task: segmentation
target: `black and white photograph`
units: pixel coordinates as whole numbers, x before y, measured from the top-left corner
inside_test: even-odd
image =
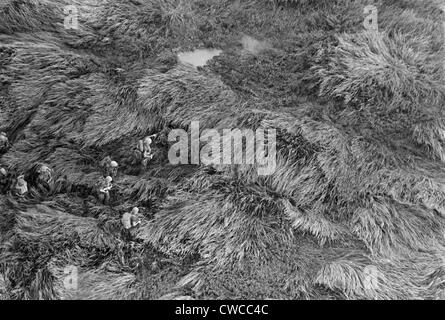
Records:
[[[267,319],[281,308],[273,303],[287,302],[296,309],[299,301],[445,300],[445,0],[0,0],[0,298],[3,302],[39,300],[94,300],[166,303],[160,313],[199,319],[214,316],[257,316]]]

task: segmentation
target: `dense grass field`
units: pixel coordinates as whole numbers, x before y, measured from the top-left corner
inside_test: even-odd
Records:
[[[0,157],[0,165],[15,175],[31,175],[36,163],[45,163],[55,171],[56,187],[51,193],[33,192],[23,199],[0,193],[0,299],[311,299],[439,299],[445,297],[445,91],[444,0],[381,0],[374,3],[378,9],[378,32],[364,29],[364,9],[372,0],[296,0],[292,1],[246,0],[10,0],[0,1],[0,130],[8,134],[12,147]],[[156,156],[145,170],[135,167],[130,158],[136,141],[147,135],[178,128],[189,129],[191,121],[199,121],[201,128],[273,128],[277,130],[277,170],[270,176],[258,176],[256,166],[240,166],[236,176],[229,165],[216,173],[201,165],[171,165],[168,160],[169,143],[163,134],[155,147]],[[120,164],[109,206],[99,203],[92,193],[101,174],[99,163],[108,154]],[[178,62],[177,53],[198,48],[217,48],[224,52],[199,69]],[[132,245],[122,230],[120,217],[136,205],[144,217],[141,225],[132,235],[138,240]],[[79,29],[64,28],[65,5],[75,5],[79,14]],[[79,271],[78,290],[71,290],[64,285],[66,267],[75,266]],[[257,40],[254,50],[246,50],[245,38]]]

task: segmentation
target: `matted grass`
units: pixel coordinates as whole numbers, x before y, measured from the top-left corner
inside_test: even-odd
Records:
[[[188,297],[196,298],[301,299],[438,299],[444,290],[445,200],[443,113],[444,94],[443,49],[442,13],[435,1],[383,1],[379,6],[379,34],[363,31],[363,9],[367,1],[262,1],[203,0],[75,1],[80,10],[79,30],[63,29],[63,9],[67,1],[10,1],[0,12],[0,130],[9,133],[13,147],[0,157],[0,164],[14,174],[30,175],[36,163],[45,163],[55,171],[56,192],[17,199],[0,194],[0,299],[150,299]],[[164,134],[155,147],[156,157],[145,171],[133,164],[131,154],[137,139],[163,129],[189,128],[191,121],[200,121],[200,128],[273,128],[277,130],[277,168],[272,176],[258,176],[256,165],[240,165],[237,177],[228,166],[215,173],[199,165],[171,166],[167,159],[169,144]],[[94,200],[94,189],[102,173],[98,163],[108,154],[119,163],[119,175],[115,178],[109,207]],[[211,46],[225,51],[202,69],[178,64],[175,52]],[[141,209],[142,223],[131,246],[120,224],[121,215],[135,206]],[[63,284],[67,265],[79,267],[79,291],[67,291]],[[267,44],[262,50],[244,51],[242,39],[247,36]],[[369,270],[373,270],[375,279],[369,284]]]

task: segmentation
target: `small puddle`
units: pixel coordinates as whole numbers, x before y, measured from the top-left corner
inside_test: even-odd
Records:
[[[206,65],[209,60],[216,56],[217,56],[222,53],[222,50],[216,49],[195,49],[197,50],[186,52],[184,52],[178,53],[178,58],[181,62],[193,65],[193,66],[197,67]]]

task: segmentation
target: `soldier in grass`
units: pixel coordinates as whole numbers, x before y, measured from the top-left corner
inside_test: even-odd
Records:
[[[37,176],[35,179],[36,186],[39,191],[46,192],[50,192],[54,189],[53,170],[48,167],[47,165],[42,164],[37,166],[34,170]]]
[[[12,191],[13,194],[20,197],[24,197],[28,192],[28,185],[26,180],[25,179],[24,175],[19,175],[17,178],[16,182]]]
[[[138,141],[137,145],[134,151],[136,159],[141,163],[143,167],[146,167],[151,160],[153,159],[154,155],[152,152],[151,144],[153,143],[153,139],[157,137],[157,134],[153,134],[153,135],[145,137],[144,139]]]
[[[104,173],[104,176],[110,176],[113,178],[115,178],[117,174],[118,168],[118,164],[117,162],[112,160],[110,156],[106,156],[100,163],[100,166],[102,169]]]
[[[125,241],[129,242],[129,247],[132,251],[134,249],[135,243],[134,235],[132,231],[135,230],[136,227],[141,224],[141,220],[139,214],[139,208],[135,207],[130,211],[132,212],[128,212],[124,213],[121,219],[122,227],[123,225],[123,230],[122,234]]]
[[[4,153],[9,149],[10,145],[8,138],[5,132],[0,132],[0,153]]]
[[[9,179],[8,174],[5,168],[0,167],[0,193],[6,193],[8,188],[9,183]]]
[[[112,177],[108,176],[106,177],[101,179],[98,184],[98,195],[99,201],[106,205],[108,204],[110,199],[110,195],[109,193],[112,188],[112,181],[113,181]]]
[[[124,228],[124,229],[129,230],[137,226],[141,223],[141,221],[139,217],[139,209],[136,207],[134,207],[131,212],[127,212],[122,216],[121,221]]]
[[[53,180],[53,170],[48,167],[49,166],[44,165],[40,165],[38,169],[37,170],[38,175],[37,179],[42,182],[49,183]]]

